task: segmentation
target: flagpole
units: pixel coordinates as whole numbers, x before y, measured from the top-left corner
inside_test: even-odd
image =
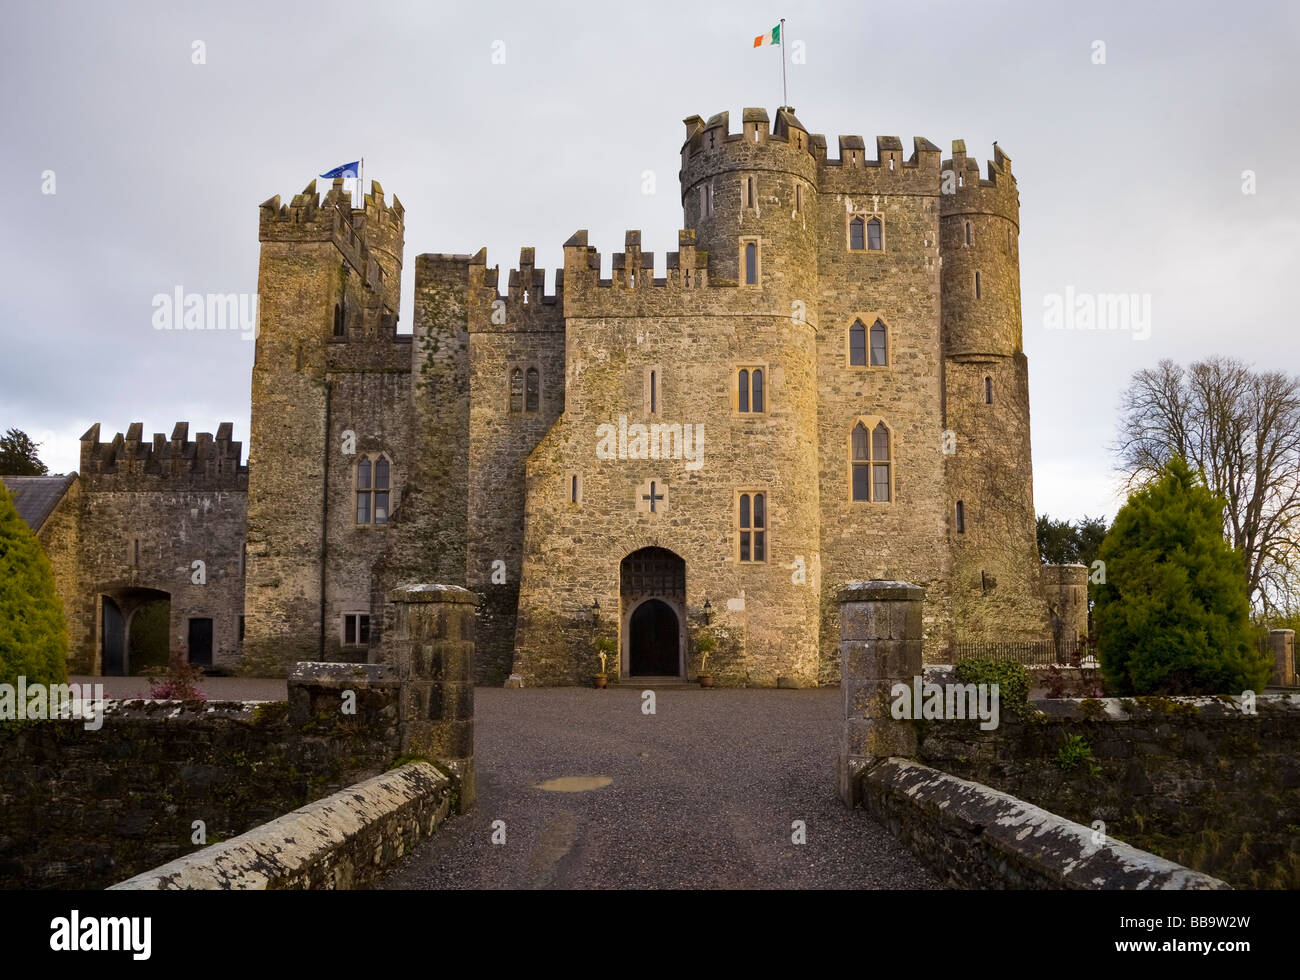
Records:
[[[788,106],[788,98],[786,76],[786,41],[785,18],[780,18],[780,45],[782,49],[782,66],[783,88],[783,107]]]

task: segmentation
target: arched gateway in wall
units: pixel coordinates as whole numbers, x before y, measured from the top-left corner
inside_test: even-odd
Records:
[[[621,622],[621,673],[623,677],[685,676],[686,659],[685,600],[685,561],[669,549],[648,546],[631,553],[622,560],[620,568]]]

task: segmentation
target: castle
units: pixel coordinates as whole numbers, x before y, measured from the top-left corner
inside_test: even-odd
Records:
[[[787,109],[746,109],[735,133],[726,114],[686,118],[680,177],[684,231],[660,265],[630,231],[607,279],[584,230],[568,239],[551,296],[528,247],[504,286],[484,253],[417,256],[412,335],[398,334],[405,211],[375,183],[355,209],[337,179],[321,199],[313,182],[286,204],[277,196],[260,206],[259,330],[253,367],[250,458],[244,467],[228,426],[191,444],[186,427],[146,443],[138,425],[102,444],[97,424],[82,439],[81,489],[69,488],[41,531],[69,611],[74,661],[84,670],[124,669],[121,630],[139,603],[168,594],[172,641],[193,659],[275,673],[300,660],[372,660],[382,648],[389,588],[410,581],[460,584],[478,593],[478,682],[581,683],[598,670],[594,638],[615,639],[614,676],[695,676],[694,638],[706,630],[718,641],[708,667],[721,684],[805,686],[839,680],[839,584],[852,579],[902,579],[924,585],[927,659],[941,660],[956,642],[1049,638],[1049,602],[1077,619],[1080,578],[1055,571],[1045,589],[1035,540],[1026,359],[1022,349],[1018,259],[1019,201],[1010,158],[996,145],[985,178],[958,140],[947,160],[930,141],[879,137],[871,159],[860,136],[840,136],[837,157]]]

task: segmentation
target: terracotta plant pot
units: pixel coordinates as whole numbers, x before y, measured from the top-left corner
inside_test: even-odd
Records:
[[[603,674],[593,675],[593,684],[596,689],[605,689],[607,686],[607,676]]]
[[[698,679],[699,683],[702,688],[710,688],[714,686],[714,679],[712,674],[699,674]]]

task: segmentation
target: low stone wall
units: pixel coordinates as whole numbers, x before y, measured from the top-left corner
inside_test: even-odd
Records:
[[[103,727],[89,731],[80,719],[33,721],[0,730],[0,888],[99,888],[215,841],[224,840],[386,769],[400,756],[397,683],[385,666],[302,664],[290,681],[290,702],[104,701]],[[355,714],[343,711],[344,691],[350,694]]]
[[[876,764],[864,774],[863,796],[868,811],[952,886],[964,888],[1078,889],[1225,889],[1228,884],[1105,836],[1007,794],[904,759],[891,758]]]
[[[232,840],[209,847],[115,885],[114,889],[147,890],[209,889],[347,889],[364,887],[438,828],[452,807],[453,780],[427,763],[417,761],[365,781],[260,826]]]
[[[1041,700],[1032,703],[1045,717],[1026,721],[1004,713],[997,730],[981,731],[977,723],[960,721],[921,722],[918,759],[925,764],[1005,792],[1090,827],[1100,821],[1105,834],[1224,879],[1237,887],[1300,888],[1300,694],[1258,694],[1252,706],[1232,697]]]

